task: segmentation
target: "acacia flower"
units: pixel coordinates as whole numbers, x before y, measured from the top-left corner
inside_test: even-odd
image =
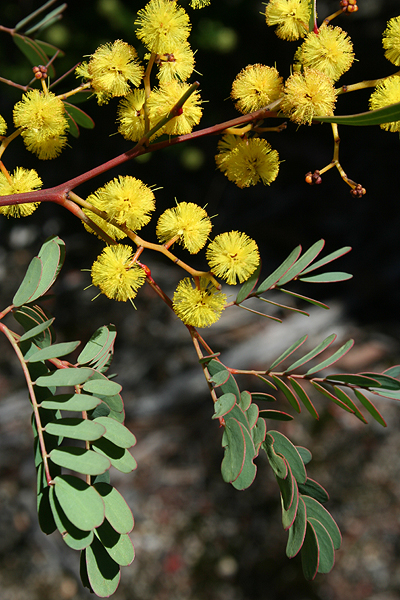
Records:
[[[226,303],[226,295],[216,289],[212,282],[207,278],[200,277],[194,282],[188,277],[180,281],[173,297],[173,308],[178,317],[187,325],[198,327],[206,327],[211,325],[219,319],[222,311]]]
[[[392,104],[400,102],[400,76],[395,75],[383,80],[377,85],[375,90],[371,95],[369,103],[371,110],[382,108]],[[393,132],[400,131],[400,121],[380,124],[380,127],[385,130]]]
[[[149,51],[161,55],[167,53],[173,53],[175,48],[187,40],[191,28],[188,15],[185,10],[174,1],[168,0],[150,0],[146,6],[138,11],[135,23],[137,26],[136,35],[144,44]]]
[[[211,0],[191,0],[190,2],[190,6],[194,9],[200,9],[211,4],[210,3]]]
[[[106,247],[93,264],[91,269],[92,283],[99,288],[101,292],[109,298],[120,301],[132,300],[137,294],[138,289],[144,284],[146,277],[144,270],[136,263],[132,263],[133,251],[130,246],[118,244]]]
[[[385,53],[385,57],[396,66],[400,66],[400,16],[392,18],[388,21],[387,26],[383,34],[383,47],[386,51]]]
[[[164,243],[174,238],[180,243],[192,254],[197,253],[205,244],[212,227],[210,219],[205,210],[196,204],[192,203],[180,202],[177,206],[166,210],[160,217],[157,224],[156,233],[160,243]]]
[[[94,192],[95,200],[94,204],[101,210],[107,213],[109,217],[114,219],[120,225],[125,225],[132,230],[137,231],[149,222],[151,218],[151,213],[155,208],[155,199],[153,191],[140,180],[130,176],[119,176],[108,183],[103,187]]]
[[[187,80],[191,75],[194,69],[194,55],[188,42],[186,41],[176,46],[173,53],[165,54],[158,57],[157,61],[159,65],[157,76],[160,82],[166,83],[177,78],[183,81]]]
[[[272,149],[270,145],[264,138],[253,137],[248,139],[244,138],[238,140],[236,144],[230,140],[226,142],[228,148],[222,150],[220,154],[216,156],[216,162],[219,169],[233,182],[240,188],[248,187],[256,184],[260,179],[266,186],[276,179],[279,171],[279,155],[277,151]],[[229,152],[229,143],[232,143],[232,150]],[[224,136],[225,140],[229,136]]]
[[[275,68],[259,64],[249,65],[240,72],[236,77],[232,85],[231,98],[236,101],[236,108],[244,114],[253,112],[266,106],[281,96],[283,91],[282,80],[278,72]]]
[[[281,108],[284,114],[288,115],[291,120],[300,124],[311,123],[314,116],[332,116],[336,101],[336,93],[331,79],[319,71],[312,69],[306,68],[303,73],[298,72],[294,73],[287,79],[284,90],[284,97],[281,104]]]
[[[120,240],[125,238],[126,234],[120,229],[116,227],[93,212],[89,209],[83,208],[83,212],[97,225],[110,237],[115,240]],[[99,205],[99,198],[96,192],[88,196],[87,201],[91,203],[95,207],[101,210],[104,210]],[[83,222],[84,227],[88,232],[93,234],[102,239],[100,235],[87,224]]]
[[[135,89],[119,102],[117,114],[117,119],[119,122],[118,132],[126,139],[137,142],[142,138],[145,133],[145,118],[144,113],[145,91],[142,89]]]
[[[209,245],[206,251],[206,258],[212,271],[217,277],[221,277],[230,285],[235,285],[237,280],[241,283],[247,280],[256,269],[260,261],[259,251],[256,242],[245,234],[237,231],[233,231],[219,234]]]
[[[61,99],[57,97],[51,92],[44,93],[36,89],[31,90],[24,94],[22,100],[16,103],[14,107],[13,116],[15,126],[23,128],[21,134],[28,149],[36,154],[41,159],[50,159],[56,157],[61,151],[66,144],[66,137],[65,133],[68,127],[68,123],[65,114],[64,104]]]
[[[130,84],[137,86],[139,85],[144,73],[144,68],[139,64],[136,49],[121,40],[117,40],[112,43],[107,43],[100,46],[91,57],[89,62],[85,68],[78,71],[78,74],[88,72],[91,86],[96,93],[100,95],[100,103],[104,103],[108,98],[127,95],[130,90]]]
[[[320,71],[335,82],[351,67],[354,59],[353,46],[348,34],[339,27],[328,26],[321,26],[318,33],[310,32],[305,39],[303,43],[298,49],[295,55],[295,59],[305,68],[311,68]]]
[[[304,37],[308,32],[308,26],[310,15],[310,4],[309,0],[270,0],[266,7],[265,14],[268,26],[277,26],[275,33],[280,38],[291,41]]]
[[[164,117],[168,114],[177,102],[190,87],[188,84],[175,81],[171,81],[168,83],[160,83],[160,87],[153,89],[148,99],[148,105],[151,122],[155,125]],[[183,105],[181,114],[173,118],[162,128],[162,132],[171,135],[183,135],[191,132],[194,126],[199,123],[202,115],[201,100],[197,89],[189,97]]]
[[[27,169],[20,167],[16,167],[13,174],[11,174],[8,179],[5,174],[0,171],[0,196],[4,196],[29,192],[40,189],[42,185],[42,180],[34,169]],[[6,206],[0,207],[0,213],[8,217],[23,217],[28,216],[34,212],[40,203],[35,201],[34,203],[30,203]]]
[[[0,114],[0,136],[4,136],[6,132],[7,129],[7,125],[5,120]]]

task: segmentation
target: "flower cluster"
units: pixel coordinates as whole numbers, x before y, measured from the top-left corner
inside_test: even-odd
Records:
[[[45,93],[35,89],[27,92],[20,101],[15,104],[13,114],[14,123],[16,127],[21,128],[21,134],[28,150],[36,154],[39,158],[44,160],[54,158],[58,156],[67,143],[66,131],[68,127],[63,101],[51,92]]]
[[[284,92],[284,96],[281,107],[284,113],[288,115],[292,120],[300,124],[306,123],[311,124],[313,117],[317,115],[333,115],[333,112],[336,100],[336,93],[331,79],[318,70],[306,68],[303,73],[299,72],[293,73],[286,82]]]
[[[290,41],[302,38],[308,33],[308,24],[310,17],[310,4],[309,0],[270,0],[266,7],[265,13],[266,21],[269,26],[277,26],[275,31],[278,37]]]
[[[373,110],[386,107],[386,106],[400,102],[400,76],[394,75],[383,80],[377,85],[375,90],[371,95],[369,103],[371,110]],[[395,132],[400,131],[400,121],[396,121],[394,122],[384,123],[380,125],[381,128],[388,131]]]
[[[159,218],[156,231],[158,239],[162,243],[171,242],[169,243],[177,242],[183,245],[190,253],[194,254],[200,251],[206,243],[207,239],[212,227],[210,219],[204,209],[193,203],[180,202],[174,207],[166,210]]]
[[[201,277],[193,281],[189,278],[185,278],[180,281],[173,297],[173,308],[178,317],[187,325],[197,327],[206,327],[211,325],[219,319],[222,311],[226,303],[226,295],[216,289],[209,279]]]
[[[99,104],[107,103],[111,97],[126,96],[130,90],[130,85],[137,87],[141,82],[144,72],[144,68],[140,65],[135,48],[119,39],[114,42],[101,45],[91,56],[88,63],[85,62],[78,66],[76,70],[77,75],[89,81],[92,88],[96,94]]]
[[[257,137],[245,138],[238,138],[233,135],[229,134],[224,136],[218,145],[220,152],[216,157],[216,162],[219,169],[227,176],[229,180],[235,183],[238,187],[243,188],[255,185],[260,180],[265,184],[269,184],[276,179],[279,169],[279,156],[277,151],[272,149],[270,145],[265,139]]]
[[[0,172],[0,196],[25,193],[37,190],[42,187],[42,181],[36,171],[32,169],[28,169],[17,167],[13,173],[7,177],[4,173]],[[0,207],[0,213],[6,216],[15,218],[28,216],[32,214],[40,204],[39,202],[30,202],[32,203],[10,205]]]
[[[244,114],[252,112],[267,106],[282,95],[282,80],[276,68],[266,66],[259,64],[249,65],[238,74],[232,85],[231,98],[236,101],[236,108]]]
[[[256,269],[260,261],[259,251],[256,242],[245,234],[237,231],[233,231],[218,235],[209,245],[206,252],[206,258],[213,273],[218,277],[225,279],[228,284],[235,285],[237,282],[242,283],[247,280]]]
[[[135,262],[133,262],[133,252],[130,246],[118,244],[114,246],[107,246],[92,265],[91,273],[93,285],[99,288],[101,292],[111,299],[122,301],[132,300],[137,294],[138,289],[144,284],[146,276],[144,270]]]

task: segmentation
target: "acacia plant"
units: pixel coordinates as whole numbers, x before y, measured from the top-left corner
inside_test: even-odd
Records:
[[[277,480],[282,506],[282,527],[288,532],[287,557],[300,553],[306,579],[331,571],[342,536],[331,514],[322,506],[329,498],[324,488],[306,474],[311,451],[294,445],[285,435],[269,427],[272,420],[293,420],[292,414],[265,407],[282,393],[295,414],[303,407],[317,420],[319,416],[311,398],[317,392],[366,424],[366,414],[387,426],[370,397],[400,398],[399,366],[380,373],[335,373],[331,367],[353,347],[352,339],[337,349],[334,333],[305,353],[300,350],[307,338],[305,334],[262,370],[242,370],[239,365],[224,365],[217,348],[210,347],[202,330],[216,322],[232,305],[279,322],[279,318],[248,306],[247,300],[305,314],[304,310],[283,301],[286,296],[327,309],[321,301],[292,291],[292,282],[307,284],[346,281],[350,274],[325,269],[351,249],[345,246],[320,258],[325,241],[319,240],[304,253],[299,245],[269,276],[260,278],[261,258],[256,241],[238,229],[212,237],[212,222],[204,207],[182,200],[159,216],[156,227],[157,242],[142,236],[141,230],[149,223],[156,208],[155,190],[133,176],[117,176],[85,198],[78,195],[79,186],[143,154],[211,135],[218,136],[216,162],[218,169],[238,188],[272,183],[278,175],[280,159],[265,137],[272,131],[283,131],[289,118],[297,126],[326,121],[333,131],[334,154],[330,164],[305,176],[307,184],[320,184],[323,173],[335,166],[356,199],[365,195],[364,187],[348,178],[340,164],[338,125],[378,125],[390,131],[400,131],[400,71],[388,77],[341,86],[340,77],[353,65],[354,53],[350,36],[332,20],[357,10],[356,0],[341,0],[336,12],[319,24],[314,0],[270,0],[263,9],[263,17],[282,40],[298,41],[289,78],[284,81],[276,68],[263,63],[245,65],[232,84],[231,97],[241,116],[205,129],[198,128],[204,108],[197,81],[193,80],[195,57],[188,40],[191,30],[189,10],[203,8],[212,11],[209,0],[190,0],[187,10],[176,0],[151,0],[138,11],[130,40],[108,41],[75,68],[58,77],[55,70],[61,50],[40,39],[40,33],[62,15],[65,5],[54,8],[51,0],[11,28],[2,27],[34,67],[30,82],[1,81],[22,91],[13,109],[12,124],[0,116],[0,213],[7,218],[29,217],[44,202],[53,202],[81,220],[88,235],[97,235],[106,245],[90,269],[92,285],[112,301],[132,302],[142,286],[149,285],[178,318],[175,326],[186,326],[212,398],[212,418],[220,427],[224,454],[221,467],[222,479],[240,491],[250,487],[256,475],[255,458],[264,451]],[[112,595],[118,586],[121,565],[129,565],[135,556],[129,534],[133,527],[133,516],[123,497],[110,482],[110,466],[126,474],[137,468],[130,450],[136,437],[125,427],[121,386],[106,375],[112,359],[116,330],[112,324],[99,328],[77,355],[78,341],[56,343],[52,316],[40,304],[58,276],[65,256],[65,244],[59,237],[47,239],[31,263],[9,306],[0,313],[0,329],[18,357],[26,382],[32,409],[38,516],[41,528],[48,534],[58,529],[66,545],[81,552],[81,582],[101,597]],[[133,143],[131,149],[54,187],[43,188],[39,170],[7,165],[4,156],[9,144],[21,136],[27,150],[40,160],[56,159],[81,127],[93,128],[93,119],[73,103],[95,94],[99,105],[117,101],[116,118],[119,134]],[[145,262],[150,251],[160,253],[184,273],[171,299],[157,283]],[[371,87],[370,109],[358,115],[334,115],[340,95]],[[382,38],[386,58],[396,66],[400,66],[400,16],[390,20]],[[240,390],[235,375],[250,374],[269,391]],[[189,265],[190,257],[206,247],[202,272]],[[20,335],[3,322],[11,313],[25,331]],[[173,255],[173,246],[180,243],[189,255],[187,264]],[[241,284],[235,299],[228,301],[227,286]],[[282,302],[272,301],[269,292],[281,292]],[[64,411],[73,411],[77,417],[63,416]],[[279,125],[267,126],[270,118]]]

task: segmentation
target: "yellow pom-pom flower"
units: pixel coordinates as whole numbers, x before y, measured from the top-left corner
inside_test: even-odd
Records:
[[[371,95],[369,103],[371,110],[382,108],[392,104],[400,102],[400,76],[395,75],[383,80],[377,85],[375,90]],[[400,131],[400,121],[396,121],[394,122],[384,123],[380,125],[381,128],[388,131],[395,132]]]
[[[283,89],[282,80],[276,68],[258,64],[248,66],[239,73],[235,79],[232,86],[231,97],[234,101],[237,100],[236,104],[236,108],[244,114],[253,112],[266,106],[281,96]]]
[[[309,0],[270,0],[266,7],[265,14],[268,26],[277,26],[275,31],[277,36],[283,39],[291,41],[304,37],[308,32],[308,25],[310,17],[310,4]]]
[[[76,73],[79,75],[88,76],[91,86],[98,96],[99,103],[103,103],[112,97],[126,96],[130,90],[130,85],[139,86],[144,73],[144,68],[139,64],[136,49],[121,40],[117,40],[112,43],[107,43],[100,46],[91,57],[89,63],[82,68]]]
[[[5,120],[0,114],[0,136],[4,136],[6,132],[7,129],[7,125]]]
[[[115,240],[120,240],[125,238],[126,234],[121,230],[99,216],[97,214],[86,208],[83,208],[83,212],[97,225],[110,237]],[[87,201],[91,203],[95,207],[101,210],[103,210],[99,205],[99,199],[98,194],[94,193],[88,196]],[[95,231],[87,224],[83,222],[84,227],[88,232],[93,234],[102,239],[100,235]]]
[[[206,212],[203,208],[193,203],[179,202],[177,206],[166,210],[160,217],[157,224],[156,232],[157,236],[161,243],[167,242],[174,238],[178,242],[184,246],[191,254],[197,253],[206,243],[207,239],[212,227],[211,221]]]
[[[151,220],[151,213],[155,208],[155,199],[153,191],[140,180],[130,176],[120,176],[109,182],[103,187],[98,189],[92,196],[92,202],[96,207],[105,212],[120,225],[124,225],[134,231],[138,231]]]
[[[221,313],[225,306],[226,302],[226,295],[218,290],[209,279],[201,277],[194,282],[188,277],[180,281],[173,297],[173,308],[178,317],[187,325],[198,327],[208,327],[217,321],[220,317]]]
[[[386,28],[383,34],[383,38],[382,43],[385,50],[385,57],[396,66],[400,66],[400,16],[398,16],[389,20]]]
[[[206,258],[212,271],[217,277],[221,277],[230,285],[234,285],[238,282],[241,283],[247,280],[256,269],[260,261],[259,251],[256,242],[245,234],[237,231],[233,231],[219,234],[209,245],[206,251]]]
[[[138,289],[144,284],[146,277],[144,270],[136,263],[132,263],[133,253],[131,246],[117,244],[113,246],[106,247],[93,264],[91,269],[92,283],[99,288],[101,292],[109,298],[119,301],[123,301],[132,300],[137,294]]]
[[[328,26],[321,26],[318,33],[310,32],[296,53],[295,58],[304,68],[311,68],[319,71],[326,75],[334,82],[338,80],[351,66],[354,59],[353,46],[348,34],[339,27]]]
[[[191,75],[194,69],[194,55],[188,42],[184,42],[176,47],[173,53],[161,55],[158,59],[159,69],[157,75],[161,83],[167,83],[177,78],[183,81],[187,80]]]
[[[172,81],[168,83],[160,84],[159,88],[153,89],[148,99],[148,105],[151,123],[155,125],[170,112],[173,107],[189,88],[189,84]],[[201,100],[198,90],[193,92],[183,105],[181,114],[173,118],[162,128],[162,132],[171,135],[183,135],[191,132],[194,126],[199,123],[202,115]]]
[[[227,176],[229,180],[235,183],[238,187],[242,188],[255,185],[261,180],[264,185],[268,185],[277,178],[279,170],[279,155],[277,151],[272,149],[270,145],[265,139],[254,137],[247,139],[239,139],[236,143],[225,135],[224,138],[226,147],[222,148],[220,143],[221,152],[216,157],[216,162],[219,169]],[[229,151],[229,145],[233,147]]]
[[[160,55],[168,53],[173,53],[178,46],[187,40],[191,28],[188,15],[182,7],[178,6],[175,1],[167,0],[151,0],[144,8],[138,11],[138,15],[135,24],[137,26],[136,35],[144,44],[149,51]]]
[[[137,142],[142,138],[145,132],[145,118],[144,113],[145,91],[142,89],[136,89],[121,100],[118,107],[117,116],[119,124],[118,130],[125,139]]]
[[[0,172],[0,196],[4,196],[29,192],[42,188],[42,181],[36,171],[32,169],[26,169],[18,166],[8,178],[4,173]],[[39,205],[39,202],[20,204],[0,207],[0,213],[8,217],[23,217],[31,215]]]
[[[51,92],[44,93],[35,89],[27,92],[19,102],[14,106],[13,117],[15,126],[23,128],[21,134],[28,149],[33,152],[41,159],[49,159],[54,158],[59,155],[62,149],[66,144],[66,137],[65,133],[68,127],[68,123],[65,114],[64,104],[61,99],[57,97]]]
[[[293,121],[300,124],[311,124],[312,120],[314,116],[332,116],[337,98],[333,84],[331,79],[319,71],[311,69],[305,69],[304,73],[296,72],[287,79],[284,90],[284,97],[281,104],[282,111]]]

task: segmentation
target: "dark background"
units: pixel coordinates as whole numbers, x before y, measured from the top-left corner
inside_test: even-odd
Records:
[[[331,575],[318,578],[315,584],[303,583],[299,559],[289,562],[284,555],[286,535],[281,529],[276,485],[261,461],[261,475],[249,491],[240,493],[222,483],[218,472],[221,458],[220,433],[211,421],[208,395],[178,385],[196,364],[190,344],[169,312],[144,288],[138,296],[136,313],[130,304],[113,303],[102,297],[91,303],[94,293],[87,271],[103,246],[97,238],[87,235],[76,219],[56,206],[44,204],[27,220],[0,219],[0,273],[2,306],[7,306],[30,260],[48,235],[60,235],[67,243],[67,260],[49,308],[55,316],[60,339],[88,339],[97,326],[113,321],[119,330],[114,369],[124,387],[128,424],[138,436],[137,457],[140,466],[133,478],[114,479],[129,501],[138,522],[132,536],[138,555],[132,569],[125,569],[118,599],[251,600],[296,598],[396,600],[400,597],[399,547],[400,495],[396,481],[399,470],[398,408],[385,406],[390,432],[354,424],[333,409],[322,408],[318,428],[307,415],[281,430],[314,451],[312,475],[328,488],[332,496],[331,509],[344,532],[344,548]],[[289,123],[287,131],[267,137],[282,159],[279,177],[272,185],[240,190],[215,169],[216,136],[150,154],[146,162],[135,160],[75,190],[84,197],[118,174],[129,174],[162,188],[156,192],[157,216],[177,200],[197,202],[215,216],[213,234],[236,228],[257,239],[266,275],[273,270],[299,242],[305,249],[322,237],[326,240],[326,253],[348,244],[354,250],[339,261],[336,268],[354,273],[354,279],[341,285],[304,287],[299,291],[340,305],[335,326],[348,337],[355,334],[362,348],[353,368],[385,368],[398,361],[400,247],[398,176],[400,160],[399,134],[384,132],[379,127],[361,128],[340,127],[342,165],[349,177],[365,186],[367,195],[355,200],[335,169],[324,175],[322,186],[309,187],[304,181],[304,173],[324,167],[332,158],[333,142],[329,125],[297,126]],[[29,411],[17,364],[6,347],[0,361],[3,429],[1,443],[3,483],[0,489],[2,539],[0,580],[6,600],[87,597],[76,584],[77,564],[55,534],[46,539],[35,523]],[[213,0],[211,8],[189,12],[193,27],[191,46],[197,50],[196,63],[204,105],[203,128],[239,115],[228,97],[233,79],[244,66],[258,62],[274,66],[287,78],[297,44],[280,41],[265,23],[262,3],[245,0]],[[47,33],[45,38],[66,50],[66,57],[58,62],[59,76],[104,42],[119,38],[137,46],[132,25],[142,1],[101,0],[70,3],[63,20]],[[99,108],[93,98],[84,107],[97,123],[93,131],[83,130],[56,161],[41,162],[25,151],[21,140],[14,141],[3,158],[8,169],[16,165],[37,169],[47,188],[56,185],[132,147],[116,133],[116,101]],[[357,61],[340,81],[341,85],[392,74],[397,69],[383,57],[381,38],[387,19],[399,13],[399,2],[360,0],[358,13],[334,21],[351,35]],[[2,33],[0,76],[25,84],[32,73],[7,35]],[[204,334],[216,350],[241,345],[260,326],[238,319],[236,329],[229,333],[227,326]],[[171,294],[181,274],[170,263],[144,253],[155,278]],[[10,26],[39,6],[39,2],[2,2],[0,24]],[[367,111],[370,89],[338,98],[336,114]],[[0,112],[11,126],[12,104],[21,97],[17,89],[2,85]],[[338,2],[318,2],[320,19],[337,10]],[[156,218],[142,233],[153,240]],[[204,268],[204,258],[193,257],[192,266]]]

